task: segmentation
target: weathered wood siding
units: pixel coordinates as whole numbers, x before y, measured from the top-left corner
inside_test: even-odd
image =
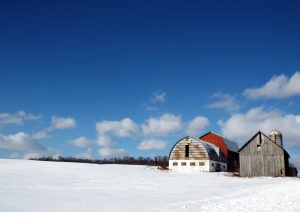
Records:
[[[285,176],[286,171],[285,168],[285,163],[284,150],[277,145],[273,142],[267,137],[263,134],[259,132],[240,152],[240,175],[244,177],[249,176],[247,177],[258,176]]]
[[[191,137],[187,137],[178,142],[173,148],[170,154],[169,160],[209,160],[209,157],[207,152],[205,148],[200,142],[196,140]],[[189,157],[185,157],[185,146],[188,145],[189,145]]]

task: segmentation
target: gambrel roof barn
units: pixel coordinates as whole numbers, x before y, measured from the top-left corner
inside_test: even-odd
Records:
[[[225,156],[227,160],[227,163],[228,171],[237,171],[238,169],[239,161],[239,157],[238,150],[239,150],[238,146],[235,142],[228,139],[224,137],[213,132],[208,132],[200,137],[199,139],[215,145],[219,147],[222,152]]]

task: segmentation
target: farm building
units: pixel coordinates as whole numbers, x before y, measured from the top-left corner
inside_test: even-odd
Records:
[[[213,132],[209,132],[198,138],[200,139],[213,144],[220,148],[220,149],[225,156],[227,160],[227,170],[230,171],[238,171],[239,163],[239,155],[238,151],[239,149],[236,143],[215,133]]]
[[[282,142],[282,134],[277,130],[273,130],[268,137],[263,133],[259,131],[247,142],[241,147],[239,151],[240,155],[240,174],[242,177],[265,176],[287,176],[289,171],[289,154],[283,149]]]
[[[220,151],[220,148],[213,144],[188,136],[182,139],[181,139],[175,144],[171,150],[169,157],[169,170],[184,170],[201,171],[205,171],[209,172],[214,171],[227,171],[227,163],[226,158],[222,151]]]

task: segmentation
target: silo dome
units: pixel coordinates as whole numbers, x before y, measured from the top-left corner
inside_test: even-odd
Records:
[[[274,129],[276,130],[274,130],[269,134],[269,138],[279,145],[280,146],[282,147],[282,133],[278,130]]]

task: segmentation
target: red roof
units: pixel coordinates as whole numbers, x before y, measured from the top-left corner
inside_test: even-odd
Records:
[[[205,141],[213,144],[219,147],[220,149],[224,154],[228,159],[228,151],[238,152],[238,147],[236,143],[225,138],[217,134],[212,132],[209,132],[199,138],[200,140],[204,140]]]

